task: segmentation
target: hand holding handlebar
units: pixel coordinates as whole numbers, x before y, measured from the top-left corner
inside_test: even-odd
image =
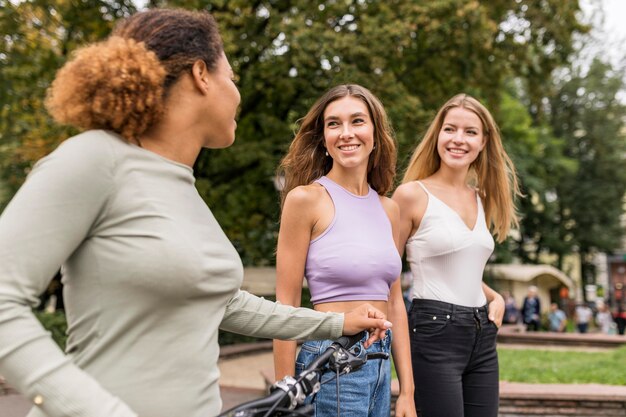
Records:
[[[319,391],[322,374],[326,371],[333,371],[338,374],[347,373],[358,369],[370,359],[388,359],[388,354],[380,352],[367,354],[361,349],[362,354],[355,355],[348,350],[363,338],[364,331],[352,336],[343,336],[330,345],[319,357],[307,366],[297,378],[288,376],[274,384],[268,396],[242,404],[220,415],[220,417],[259,417],[297,415],[306,416],[313,415],[313,410],[310,405],[302,406],[305,398]],[[289,412],[296,409],[302,410],[294,414]]]
[[[352,310],[344,314],[344,324],[343,331],[344,335],[353,335],[366,329],[369,333],[369,337],[367,341],[362,344],[367,348],[373,343],[381,339],[385,336],[386,330],[392,327],[392,323],[388,321],[383,313],[368,303],[365,303]]]

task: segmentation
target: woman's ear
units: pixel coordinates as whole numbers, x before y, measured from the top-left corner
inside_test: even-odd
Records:
[[[211,75],[206,64],[203,60],[198,60],[193,63],[191,74],[193,83],[196,88],[203,94],[207,93],[210,88],[211,79]]]

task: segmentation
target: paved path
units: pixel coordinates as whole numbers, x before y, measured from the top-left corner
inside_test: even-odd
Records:
[[[271,351],[266,351],[259,354],[249,355],[220,360],[219,365],[221,374],[220,385],[224,411],[244,402],[263,396],[265,392],[265,383],[261,374],[261,368],[266,367],[273,368],[273,359]],[[8,393],[0,392],[0,401],[0,417],[25,417],[32,405],[23,397],[14,392]]]
[[[220,369],[220,385],[224,411],[244,402],[261,397],[265,394],[266,390],[265,382],[261,374],[262,369],[268,367],[273,369],[273,355],[271,351],[262,351],[261,353],[241,356],[219,360],[218,365]]]

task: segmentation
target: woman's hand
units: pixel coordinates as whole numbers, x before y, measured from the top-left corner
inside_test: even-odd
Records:
[[[488,303],[488,318],[495,323],[498,328],[502,325],[505,308],[505,303],[503,297],[496,293],[492,300]]]
[[[395,417],[416,417],[417,415],[415,406],[414,397],[412,394],[406,394],[400,393],[396,401],[395,406]]]
[[[352,310],[344,314],[344,322],[343,333],[346,335],[353,335],[363,330],[369,331],[369,339],[363,344],[366,349],[373,343],[384,338],[387,329],[392,328],[392,323],[388,321],[383,313],[368,303],[365,303]]]
[[[502,296],[483,282],[482,284],[482,288],[487,300],[488,304],[488,319],[496,324],[499,329],[502,324],[505,311],[505,302]]]

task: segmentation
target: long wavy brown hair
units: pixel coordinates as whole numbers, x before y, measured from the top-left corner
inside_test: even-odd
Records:
[[[281,205],[287,194],[297,186],[309,184],[316,179],[328,173],[332,167],[333,159],[325,155],[324,139],[324,125],[323,118],[326,107],[331,103],[339,99],[350,96],[361,100],[368,108],[374,127],[374,142],[375,146],[369,157],[367,176],[367,180],[371,187],[380,195],[385,195],[392,189],[396,166],[396,145],[392,129],[385,110],[379,99],[366,88],[355,84],[346,84],[333,87],[317,100],[304,117],[299,120],[299,128],[285,156],[278,167],[277,175],[284,178],[284,186],[281,192]]]
[[[515,205],[515,198],[521,195],[515,167],[512,161],[505,151],[497,124],[488,110],[477,99],[465,94],[459,94],[447,101],[438,112],[429,127],[423,139],[417,147],[412,156],[403,178],[403,183],[427,178],[439,170],[441,161],[437,148],[438,137],[447,113],[454,108],[464,108],[476,114],[482,122],[485,144],[484,148],[470,167],[469,179],[473,179],[483,199],[486,219],[491,231],[499,242],[504,241],[511,227],[518,225],[519,220]]]

